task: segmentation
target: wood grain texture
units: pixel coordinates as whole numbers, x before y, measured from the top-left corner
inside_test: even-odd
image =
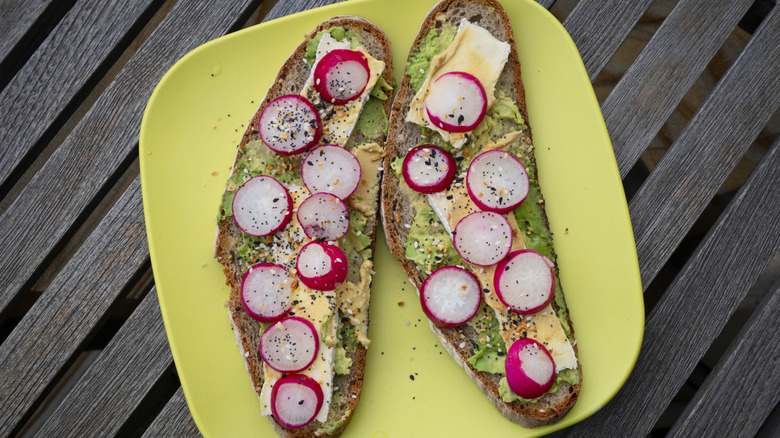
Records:
[[[774,8],[737,59],[714,89],[630,202],[629,207],[635,236],[643,287],[647,287],[674,251],[763,127],[780,104],[780,25],[780,8]]]
[[[154,438],[179,437],[183,438],[192,437],[201,437],[200,433],[191,416],[182,390],[180,387],[179,389],[145,432],[142,438]]]
[[[535,0],[546,9],[550,9],[550,7],[554,4],[556,0]]]
[[[755,436],[755,438],[777,438],[778,433],[777,433],[780,429],[780,403],[778,403],[767,419],[761,427]]]
[[[777,280],[719,362],[669,433],[669,437],[754,436],[780,400],[780,373],[780,331],[777,326],[778,316],[780,312],[780,280]]]
[[[262,21],[264,22],[299,12],[327,5],[340,2],[345,0],[288,0],[286,1],[280,1],[274,5]]]
[[[641,351],[632,374],[614,399],[589,419],[572,428],[570,436],[602,437],[607,429],[611,436],[625,437],[644,436],[648,433],[711,344],[752,285],[764,270],[770,260],[780,249],[780,179],[780,140],[765,156],[702,242],[648,317]]]
[[[36,435],[40,437],[68,437],[113,436],[133,413],[171,363],[172,359],[160,311],[156,290],[152,289],[119,331],[91,365]]]
[[[563,24],[577,46],[589,77],[593,81],[615,53],[644,13],[652,5],[652,0],[637,0],[628,2],[619,0],[581,0],[565,20]]]
[[[34,24],[42,16],[53,0],[47,0],[34,2],[30,2],[26,0],[10,0],[0,2],[0,61],[4,60]]]
[[[622,178],[626,176],[663,124],[672,113],[753,2],[749,0],[731,0],[708,3],[695,0],[686,0],[679,2],[601,106]]]
[[[164,73],[182,56],[199,45],[243,24],[257,5],[257,0],[182,0],[177,3],[62,144],[21,192],[19,196],[0,217],[0,247],[5,248],[0,258],[0,278],[9,279],[0,286],[0,315],[58,243],[69,231],[103,187],[119,169],[120,164],[135,154],[141,117],[151,92]]]
[[[65,16],[0,94],[0,153],[4,157],[0,162],[0,186],[28,152],[39,143],[61,113],[89,81],[117,48],[124,37],[154,5],[155,0],[123,1],[86,0],[78,2]]]
[[[0,436],[7,436],[16,428],[25,415],[79,348],[148,257],[148,251],[142,209],[140,182],[138,177],[79,250],[0,346],[0,413]]]

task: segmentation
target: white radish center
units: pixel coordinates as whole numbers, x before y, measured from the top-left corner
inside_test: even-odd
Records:
[[[522,164],[508,153],[503,151],[488,151],[477,156],[470,165],[467,177],[467,183],[470,193],[477,204],[481,203],[491,208],[500,209],[510,209],[521,203],[527,197],[529,186],[527,174]]]
[[[454,242],[456,250],[467,262],[482,266],[489,266],[497,263],[510,252],[512,243],[512,230],[507,220],[500,214],[486,211],[473,213],[462,219],[456,226]]]
[[[362,63],[356,60],[347,60],[336,63],[333,67],[329,69],[325,76],[327,89],[333,98],[341,100],[347,100],[361,93],[368,82],[368,78],[369,72]]]
[[[289,213],[290,205],[286,188],[274,179],[266,176],[259,176],[251,179],[244,183],[235,193],[232,206],[234,219],[239,227],[248,234],[255,236],[263,236],[275,232],[284,221]]]
[[[465,271],[458,269],[442,269],[431,275],[425,285],[424,298],[427,307],[437,318],[445,322],[460,322],[469,317],[479,304],[481,297],[479,283]]]
[[[407,161],[408,170],[408,174],[411,180],[411,186],[415,185],[425,187],[436,185],[442,181],[446,176],[449,170],[449,161],[438,150],[430,148],[423,148],[415,150],[414,155]]]
[[[313,195],[308,198],[299,206],[297,216],[300,223],[308,237],[317,240],[326,240],[330,241],[337,240],[346,234],[349,228],[349,213],[347,208],[343,201],[336,196],[326,193],[319,193]]]
[[[301,169],[303,181],[312,194],[321,192],[330,193],[342,199],[349,197],[357,189],[361,175],[361,170],[359,161],[352,153],[343,147],[331,145],[319,146],[310,152],[305,159]]]
[[[276,398],[274,402],[276,413],[280,416],[279,420],[287,424],[294,426],[305,424],[316,414],[317,404],[317,395],[313,389],[305,385],[291,382],[281,384],[276,393]]]
[[[500,293],[504,300],[510,307],[522,311],[528,311],[540,306],[549,300],[552,293],[553,281],[552,271],[541,255],[529,251],[516,255],[506,265],[503,272],[497,273],[500,277],[499,282]]]
[[[530,343],[521,348],[518,353],[518,357],[521,363],[521,368],[528,378],[540,385],[545,385],[550,379],[554,372],[554,364],[547,355],[535,344]]]
[[[434,120],[430,120],[439,128],[450,132],[453,127],[473,127],[485,112],[486,98],[484,92],[475,78],[450,73],[442,75],[434,81],[425,100],[426,108]]]
[[[261,352],[263,358],[270,366],[279,371],[297,371],[310,362],[316,353],[318,339],[317,335],[308,324],[294,318],[286,318],[269,327],[262,335]]]
[[[261,114],[259,121],[260,134],[264,142],[273,150],[284,153],[291,153],[301,150],[314,140],[317,124],[315,111],[299,97],[293,96],[285,96],[275,100],[268,104]]]
[[[250,268],[242,284],[242,298],[251,311],[263,317],[271,318],[283,314],[291,305],[291,286],[292,280],[287,271],[281,267],[262,266],[255,268]]]
[[[300,275],[310,278],[317,278],[329,274],[332,269],[332,260],[330,255],[324,250],[323,246],[316,244],[308,244],[299,252],[298,259],[297,268]]]

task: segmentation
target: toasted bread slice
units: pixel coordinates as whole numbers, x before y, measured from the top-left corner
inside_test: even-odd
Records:
[[[280,69],[273,84],[249,122],[237,150],[236,164],[248,143],[260,140],[257,129],[257,123],[261,111],[271,100],[286,94],[299,94],[311,73],[311,66],[304,61],[307,44],[318,32],[336,27],[355,32],[360,45],[377,60],[383,61],[386,66],[381,76],[387,85],[392,83],[392,55],[389,41],[384,33],[372,23],[365,19],[352,16],[337,16],[322,23],[308,35],[307,39],[300,44]],[[217,225],[215,241],[215,256],[222,265],[231,290],[227,303],[230,321],[234,331],[236,341],[248,372],[252,386],[260,398],[264,377],[263,362],[258,350],[262,326],[242,309],[240,295],[241,283],[248,261],[242,260],[236,248],[242,244],[242,232],[231,217],[226,217],[223,206]],[[363,381],[366,353],[366,348],[361,342],[351,348],[346,348],[346,358],[352,362],[348,373],[334,374],[332,387],[342,395],[332,400],[326,422],[314,421],[303,427],[296,429],[287,428],[278,423],[272,415],[268,418],[279,435],[284,437],[337,436],[342,432],[350,420],[360,396]],[[375,141],[380,147],[384,147],[384,135],[379,138],[367,138],[355,128],[347,143],[349,147]],[[367,217],[363,234],[371,239],[370,247],[373,253],[378,215]],[[357,263],[357,268],[351,269],[347,281],[357,282],[360,278],[357,269],[364,260],[349,260],[349,264]],[[343,318],[337,313],[339,334],[351,325],[347,318]],[[379,193],[377,181],[377,190],[373,191],[374,199],[363,200],[378,211]],[[287,164],[299,166],[304,154],[285,158]],[[385,114],[389,114],[392,99],[388,96],[382,103]],[[233,172],[242,171],[234,165]]]
[[[526,166],[531,181],[536,180],[536,169],[520,65],[510,22],[502,6],[496,0],[444,0],[433,7],[426,17],[412,45],[409,60],[431,30],[441,29],[445,22],[457,27],[463,19],[487,29],[496,39],[508,43],[511,49],[507,61],[497,82],[496,88],[514,101],[525,123],[522,134],[517,141],[525,141],[529,162]],[[506,418],[524,427],[535,427],[554,423],[560,420],[575,404],[581,385],[561,382],[556,392],[545,394],[534,402],[514,401],[506,403],[499,393],[499,382],[502,375],[477,370],[467,361],[473,354],[473,347],[485,338],[468,323],[455,328],[440,328],[431,323],[431,328],[441,341],[444,347]],[[388,244],[393,254],[399,258],[410,280],[419,290],[422,286],[425,272],[412,261],[406,258],[405,244],[410,234],[409,225],[413,223],[417,211],[400,186],[407,184],[395,172],[385,172],[382,190],[382,204],[383,224]],[[392,107],[386,148],[385,169],[390,169],[393,160],[403,158],[410,149],[421,143],[427,143],[430,131],[424,135],[419,126],[405,120],[416,91],[411,85],[410,76],[407,71],[403,78]],[[539,200],[543,225],[550,232],[543,206],[543,199]],[[566,307],[562,296],[553,301],[553,309],[558,313],[559,303]],[[576,354],[573,327],[568,338]],[[564,309],[565,321],[572,327],[568,314]],[[577,364],[576,373],[581,377],[581,365]],[[551,251],[551,259],[555,260],[555,254]]]

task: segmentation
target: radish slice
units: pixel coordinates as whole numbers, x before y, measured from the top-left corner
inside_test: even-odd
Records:
[[[522,338],[513,343],[508,351],[505,363],[507,382],[511,390],[516,394],[525,399],[534,399],[540,397],[549,391],[554,382],[555,374],[555,365],[552,356],[544,345],[530,338]]]
[[[263,110],[259,118],[258,129],[261,139],[269,148],[282,155],[294,155],[302,152],[316,143],[322,134],[322,127],[319,115],[313,105],[304,97],[296,95],[285,95],[271,101]]]
[[[510,211],[522,203],[528,194],[529,186],[528,176],[524,167],[519,160],[507,152],[498,150],[492,150],[483,153],[474,158],[469,167],[466,180],[469,195],[476,205],[484,210],[488,210],[503,214]]]
[[[543,256],[535,251],[525,249],[512,252],[497,265],[494,277],[494,285],[498,298],[514,312],[522,314],[534,313],[545,307],[553,297],[555,286],[555,278],[552,270]]]
[[[299,374],[292,374],[279,379],[273,387],[271,394],[271,407],[274,418],[283,426],[289,428],[299,428],[311,422],[316,416],[323,404],[324,394],[319,384],[311,377]]]
[[[344,49],[335,49],[323,56],[314,69],[314,87],[322,96],[325,101],[338,105],[342,105],[359,97],[368,83],[370,71],[366,57],[359,51]]]
[[[484,117],[487,109],[487,99],[485,91],[479,80],[470,73],[454,71],[439,76],[432,84],[425,100],[425,106],[428,117],[435,126],[445,131],[461,133],[470,131],[477,127]]]
[[[455,177],[457,168],[455,161],[449,153],[434,145],[426,144],[414,148],[408,152],[404,159],[402,167],[402,174],[409,187],[418,192],[428,194],[443,191],[451,184]]]
[[[472,264],[480,266],[490,266],[496,264],[510,252],[513,240],[511,226],[504,216],[494,212],[484,211],[471,213],[459,221],[455,228],[454,237],[454,247],[463,259]]]
[[[461,268],[453,266],[445,266],[434,271],[424,282],[420,293],[422,308],[426,315],[439,327],[455,327],[466,322],[474,316],[478,310],[481,298],[481,288],[478,280],[472,273]]]
[[[262,334],[259,347],[262,358],[271,368],[283,373],[300,371],[309,367],[316,357],[319,347],[319,338],[316,330],[312,323],[300,317],[292,316],[278,321],[269,326]]]
[[[334,290],[338,284],[343,283],[346,278],[348,271],[348,264],[345,256],[343,252],[339,247],[321,242],[313,241],[306,244],[300,251],[296,262],[296,266],[299,278],[307,287],[317,290]]]
[[[315,148],[305,157],[301,168],[302,180],[311,193],[323,192],[332,194],[342,199],[346,199],[355,192],[361,179],[362,171],[358,159],[349,151],[343,147],[335,145],[323,145]]]
[[[292,216],[292,199],[287,189],[273,177],[261,175],[250,179],[240,186],[234,196],[232,204],[233,216],[236,225],[247,234],[254,236],[263,236],[272,234],[284,228],[289,222]]]
[[[244,275],[241,288],[241,297],[242,307],[253,319],[263,322],[273,322],[285,315],[291,309],[291,287],[292,279],[287,271],[283,266],[269,263],[261,263],[251,267]]]
[[[332,241],[337,240],[345,235],[349,229],[349,212],[347,207],[343,201],[336,196],[329,193],[316,193],[302,202],[298,208],[297,215],[298,220],[307,236],[315,240],[323,240]]]

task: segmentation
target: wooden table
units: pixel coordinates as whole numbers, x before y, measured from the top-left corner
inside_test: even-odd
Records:
[[[142,213],[137,147],[140,119],[151,91],[170,65],[196,46],[261,19],[269,19],[328,3],[332,1],[188,0],[109,0],[29,1],[0,1],[0,348],[0,435],[75,436],[185,436],[198,434],[181,392],[165,334],[152,278]],[[646,337],[635,370],[616,398],[592,417],[560,434],[578,436],[633,436],[669,434],[677,436],[776,436],[780,433],[780,329],[780,285],[776,269],[780,240],[780,140],[770,140],[753,171],[713,214],[712,201],[780,105],[780,6],[749,11],[758,28],[743,24],[753,34],[650,171],[644,168],[642,155],[751,6],[752,0],[679,1],[601,102],[628,198],[647,303]],[[572,6],[563,23],[578,46],[590,77],[596,81],[653,1],[560,0]],[[745,323],[731,318],[754,284],[767,284]],[[715,351],[712,370],[701,365]],[[555,0],[542,0],[549,9]]]

